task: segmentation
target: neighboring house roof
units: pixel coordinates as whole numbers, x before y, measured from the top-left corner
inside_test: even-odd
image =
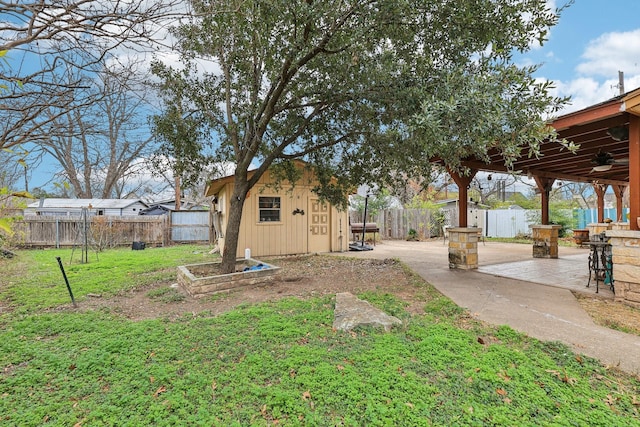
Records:
[[[187,199],[181,199],[181,210],[208,210],[209,208],[207,203],[198,202]],[[154,206],[161,206],[170,210],[175,210],[175,198],[172,199],[166,199],[151,201],[147,203],[150,208]]]
[[[147,204],[138,199],[76,199],[54,198],[44,198],[28,205],[28,208],[36,209],[51,208],[61,208],[78,209],[90,207],[93,209],[124,209],[132,205],[141,204],[147,208]]]
[[[158,205],[153,205],[147,208],[140,211],[138,215],[162,215],[166,214],[171,211],[172,211],[172,209],[168,207],[163,205],[157,204]]]
[[[456,204],[458,203],[458,199],[456,198],[454,199],[448,199],[436,200],[435,203],[439,205],[445,205]]]

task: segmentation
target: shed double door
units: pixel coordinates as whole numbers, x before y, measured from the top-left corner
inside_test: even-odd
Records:
[[[331,248],[330,233],[331,218],[329,205],[325,203],[321,203],[318,198],[308,198],[308,225],[309,229],[308,238],[308,253],[320,252],[330,252]]]

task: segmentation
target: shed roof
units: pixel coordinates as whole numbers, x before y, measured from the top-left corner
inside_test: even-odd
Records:
[[[205,197],[209,197],[217,195],[227,184],[233,184],[235,177],[232,173],[230,175],[212,180],[208,184],[205,188]],[[296,166],[300,168],[306,167],[308,163],[304,161],[299,159],[292,160]],[[257,169],[251,169],[247,171],[247,177],[250,178],[256,173]]]

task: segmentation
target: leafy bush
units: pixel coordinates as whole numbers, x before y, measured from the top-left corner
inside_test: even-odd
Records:
[[[416,230],[412,228],[408,231],[408,235],[407,240],[412,241],[417,241],[418,239],[418,234]]]
[[[562,228],[559,231],[559,237],[565,237],[568,232],[576,227],[576,221],[571,210],[563,208],[553,208],[550,204],[549,215],[549,220],[550,224],[561,225]],[[540,210],[527,212],[527,219],[532,222],[539,224],[542,222]]]

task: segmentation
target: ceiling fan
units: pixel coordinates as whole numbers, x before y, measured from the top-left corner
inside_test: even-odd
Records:
[[[599,151],[590,162],[594,165],[591,172],[601,172],[610,170],[614,165],[629,165],[629,159],[625,158],[615,159],[611,153],[607,152]]]
[[[629,138],[629,130],[627,126],[617,126],[608,129],[607,134],[615,141],[619,141],[628,140]]]

